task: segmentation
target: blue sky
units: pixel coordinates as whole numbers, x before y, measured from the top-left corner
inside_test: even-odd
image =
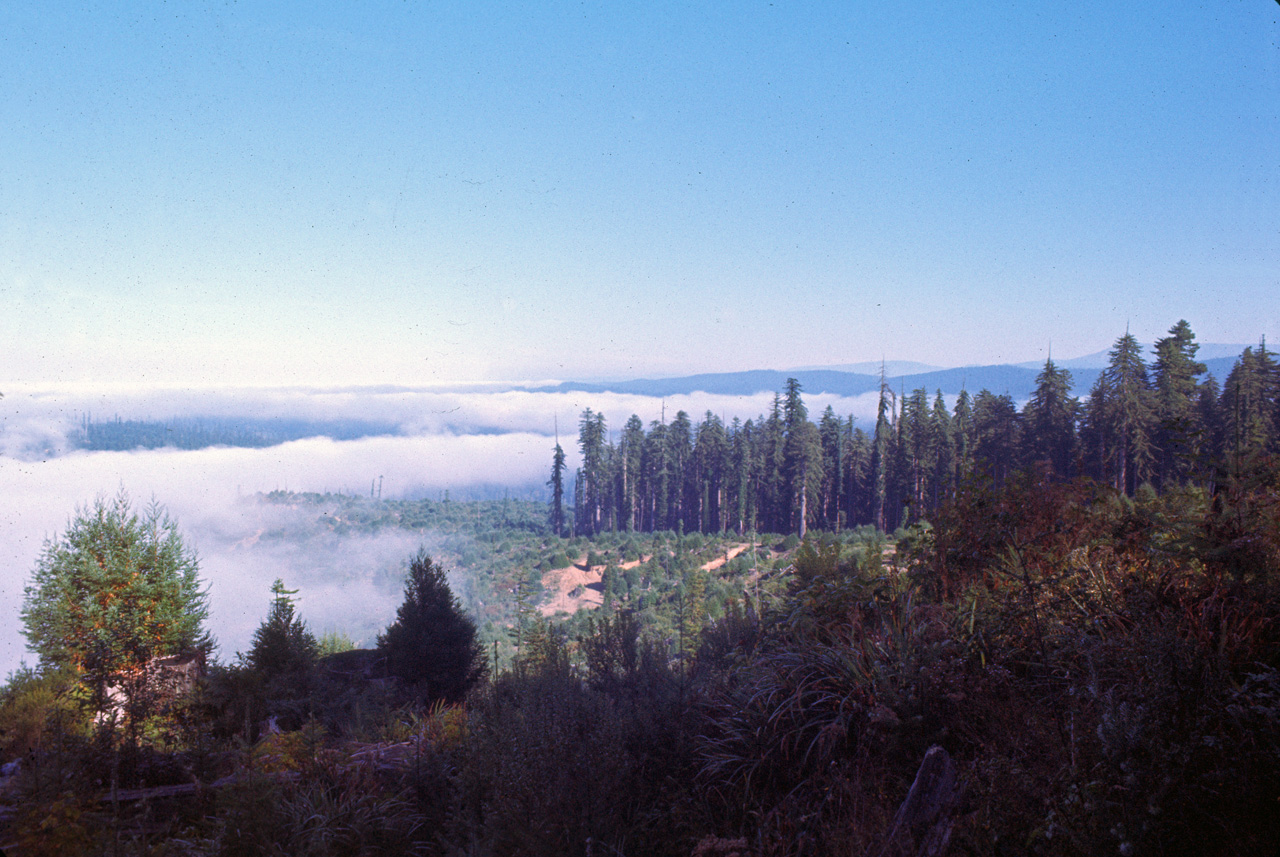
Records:
[[[883,356],[948,365],[1018,361],[1101,350],[1128,327],[1148,342],[1185,317],[1203,342],[1280,341],[1280,5],[1256,0],[1207,4],[1038,3],[1034,4],[608,4],[5,4],[0,11],[0,385],[407,384],[665,374],[858,362]]]

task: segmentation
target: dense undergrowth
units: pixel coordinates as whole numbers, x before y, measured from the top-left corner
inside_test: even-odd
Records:
[[[11,677],[0,710],[4,759],[23,759],[5,846],[10,854],[362,855],[366,854],[727,855],[915,854],[944,840],[949,854],[1274,854],[1280,835],[1280,468],[1261,460],[1209,491],[1140,491],[1132,499],[1085,482],[1060,483],[1030,473],[999,486],[975,479],[926,524],[905,533],[887,563],[877,541],[815,535],[787,556],[787,572],[725,594],[715,611],[670,613],[697,592],[696,566],[653,576],[671,584],[668,600],[645,604],[643,584],[608,609],[561,624],[528,615],[515,656],[457,706],[422,707],[394,683],[317,667],[269,681],[242,666],[214,668],[198,695],[153,719],[131,740],[85,716],[72,677],[27,671]],[[926,752],[936,745],[954,760],[959,795],[927,829],[894,822]],[[222,780],[186,795],[135,800],[128,789]],[[263,728],[272,715],[281,734]]]

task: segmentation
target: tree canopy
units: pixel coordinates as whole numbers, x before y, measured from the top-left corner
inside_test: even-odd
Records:
[[[81,674],[95,693],[95,702],[102,705],[108,685],[141,670],[151,659],[212,646],[202,626],[207,616],[206,595],[201,586],[197,556],[185,543],[175,523],[162,506],[153,502],[140,514],[134,511],[127,495],[121,491],[113,500],[97,499],[91,507],[79,509],[63,534],[47,540],[25,590],[21,616],[27,641],[46,667],[71,668]]]

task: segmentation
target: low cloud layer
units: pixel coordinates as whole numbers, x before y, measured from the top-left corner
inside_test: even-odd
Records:
[[[585,407],[604,413],[611,428],[620,429],[630,415],[637,414],[646,424],[686,410],[696,422],[707,410],[727,420],[756,418],[770,409],[773,393],[740,396],[693,394],[665,398],[609,393],[402,389],[398,388],[316,389],[291,388],[279,389],[212,388],[196,390],[155,389],[81,390],[22,389],[10,388],[0,406],[0,455],[31,459],[67,451],[66,434],[87,414],[95,419],[160,420],[182,417],[281,419],[315,421],[357,421],[395,426],[401,435],[524,432],[550,435],[557,431],[570,441],[576,436],[577,422]],[[821,394],[805,398],[814,416],[830,403],[838,414],[864,422],[875,418],[875,395],[849,398]]]
[[[21,636],[19,614],[25,584],[47,538],[63,532],[77,508],[124,489],[139,506],[154,498],[168,509],[198,552],[210,593],[211,625],[225,659],[244,649],[268,605],[270,584],[277,576],[299,591],[299,609],[316,632],[338,628],[372,643],[372,633],[389,622],[399,598],[397,579],[402,562],[419,547],[421,536],[405,533],[330,540],[312,552],[254,538],[268,524],[265,515],[289,513],[245,502],[257,492],[284,490],[366,495],[379,479],[383,497],[434,496],[446,489],[458,496],[506,487],[519,494],[540,490],[548,477],[555,430],[575,468],[577,420],[585,407],[604,413],[611,432],[618,432],[633,412],[647,424],[685,409],[697,423],[708,410],[726,420],[751,419],[768,412],[773,396],[677,396],[662,400],[639,395],[463,391],[348,390],[58,391],[9,389],[0,404],[0,672],[7,673],[29,656]],[[168,449],[88,453],[67,448],[66,433],[85,412],[101,418],[158,419],[205,416],[384,422],[399,426],[402,434],[343,441],[318,436],[261,449],[219,447],[193,451]],[[830,403],[838,415],[874,420],[875,398],[807,397],[813,419]]]
[[[210,589],[211,626],[226,656],[247,645],[248,634],[265,613],[271,581],[279,575],[291,586],[302,585],[300,609],[315,629],[337,628],[362,633],[376,620],[383,625],[394,611],[396,587],[374,585],[388,563],[400,561],[415,550],[420,538],[407,533],[389,538],[336,540],[323,546],[324,567],[333,571],[344,560],[339,575],[314,572],[315,558],[254,540],[266,512],[243,501],[247,495],[279,489],[363,494],[380,475],[384,497],[479,485],[540,486],[549,468],[550,445],[547,437],[524,432],[498,435],[383,437],[341,442],[318,437],[265,449],[216,448],[196,451],[76,452],[38,462],[0,458],[0,671],[12,670],[26,656],[18,616],[25,584],[47,538],[64,531],[76,509],[123,489],[140,505],[154,498],[166,506],[201,556],[204,577]]]

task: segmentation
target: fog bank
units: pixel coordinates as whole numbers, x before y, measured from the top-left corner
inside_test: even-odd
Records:
[[[584,408],[603,413],[614,438],[633,413],[647,425],[685,410],[696,424],[709,411],[727,421],[753,419],[769,411],[774,395],[733,396],[689,395],[661,399],[625,394],[383,388],[333,389],[32,389],[9,385],[0,404],[0,674],[12,670],[26,655],[19,617],[23,589],[46,538],[62,532],[77,508],[124,489],[139,507],[153,498],[168,508],[199,555],[210,595],[210,625],[225,660],[244,648],[268,605],[270,584],[277,576],[298,590],[299,610],[316,632],[338,628],[371,643],[371,632],[386,625],[398,601],[398,568],[417,549],[421,536],[405,533],[330,539],[304,550],[255,538],[268,516],[287,512],[244,502],[257,492],[278,490],[365,495],[378,483],[384,498],[453,495],[509,489],[519,497],[544,490],[557,431],[571,470],[578,465],[577,423]],[[398,434],[341,441],[317,436],[265,448],[156,449],[125,452],[89,452],[68,448],[67,434],[82,415],[153,420],[207,416],[377,422],[396,425]],[[845,398],[824,395],[805,398],[814,420],[827,405],[863,424],[875,418],[876,396]]]
[[[249,635],[266,611],[271,581],[278,575],[299,592],[299,610],[317,632],[336,627],[358,636],[384,624],[398,602],[398,573],[387,573],[415,551],[422,537],[407,532],[341,539],[335,536],[307,551],[254,538],[271,526],[270,516],[289,512],[245,501],[256,492],[285,490],[365,494],[380,476],[384,498],[478,485],[540,486],[546,479],[552,440],[526,431],[499,435],[384,437],[338,442],[320,437],[264,449],[216,448],[195,451],[75,452],[44,460],[24,461],[0,457],[0,672],[7,674],[26,656],[19,616],[23,588],[46,539],[64,530],[75,511],[101,496],[125,490],[139,507],[154,497],[170,511],[201,559],[202,573],[210,592],[210,626],[225,658],[246,646]]]

